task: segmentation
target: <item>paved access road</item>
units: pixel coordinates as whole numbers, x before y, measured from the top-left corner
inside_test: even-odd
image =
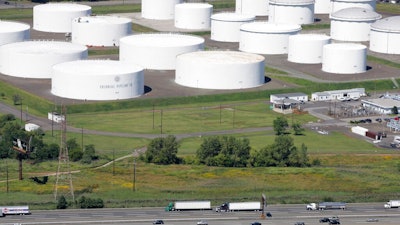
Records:
[[[31,215],[15,216],[8,216],[0,219],[0,224],[5,225],[52,224],[62,225],[67,224],[104,224],[102,225],[117,224],[151,225],[153,220],[162,219],[168,225],[196,225],[197,221],[203,220],[207,220],[209,225],[248,225],[254,221],[258,221],[265,225],[292,225],[296,222],[305,222],[306,225],[319,224],[319,219],[323,217],[339,216],[341,224],[363,224],[398,225],[400,220],[400,209],[383,209],[383,203],[370,203],[368,204],[348,204],[348,209],[344,211],[340,210],[312,211],[307,211],[304,204],[294,205],[271,205],[267,207],[267,211],[272,214],[272,218],[260,219],[261,212],[239,212],[217,213],[212,210],[202,211],[193,211],[165,212],[163,208],[150,208],[96,209],[70,210],[33,210]],[[368,219],[377,219],[377,222],[367,222]]]

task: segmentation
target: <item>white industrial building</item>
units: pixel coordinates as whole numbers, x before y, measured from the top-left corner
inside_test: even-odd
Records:
[[[211,17],[213,10],[213,5],[206,3],[183,3],[175,5],[175,16],[174,23],[175,27],[183,29],[200,29],[198,30],[210,29],[211,25]]]
[[[48,3],[44,4],[37,5],[33,7],[33,29],[44,32],[65,33],[71,33],[72,29],[71,23],[74,18],[80,17],[91,16],[91,7],[86,5],[71,3]]]
[[[146,69],[163,70],[175,70],[176,56],[185,53],[202,50],[204,49],[204,38],[198,36],[169,33],[147,33],[145,34],[137,34],[124,37],[120,39],[120,47],[119,58],[121,61],[125,61],[142,66]]]
[[[331,1],[329,0],[315,0],[314,7],[314,14],[330,14],[331,10]]]
[[[377,21],[371,25],[370,37],[369,48],[371,51],[388,54],[400,54],[400,16],[391,16],[393,17],[388,17]]]
[[[314,0],[269,0],[269,14],[268,21],[272,23],[278,23],[299,24],[310,24],[314,23]]]
[[[354,89],[334,90],[330,91],[316,92],[311,94],[311,101],[324,101],[337,100],[342,101],[353,100],[357,100],[361,98],[362,97],[366,96],[365,89],[363,88],[352,88]]]
[[[298,34],[289,36],[288,55],[288,61],[296,63],[309,64],[313,64],[322,63],[323,46],[331,43],[331,39],[329,36],[322,34]]]
[[[254,22],[241,25],[240,30],[240,35],[239,50],[246,52],[262,54],[288,54],[288,46],[289,36],[298,34],[301,30],[301,26],[297,24],[281,24],[271,23],[260,21]]]
[[[273,103],[277,101],[280,101],[289,99],[297,101],[297,103],[306,102],[308,101],[308,95],[304,93],[285,93],[281,94],[271,94],[270,97],[270,103]]]
[[[189,87],[207,89],[241,89],[257,87],[263,85],[265,81],[265,77],[264,73],[265,69],[265,59],[263,56],[254,54],[235,51],[199,51],[178,55],[177,58],[175,82],[180,85]]]
[[[357,7],[353,7],[347,8],[332,13],[330,17],[331,21],[330,35],[333,40],[356,42],[369,41],[370,37],[371,24],[381,18],[382,16],[374,11],[368,9]]]
[[[266,16],[268,15],[269,7],[269,0],[236,0],[235,3],[235,12],[241,14],[245,14],[257,16]]]
[[[132,34],[132,20],[128,18],[119,17],[111,16],[90,16],[88,17],[79,17],[72,20],[72,26],[71,39],[72,43],[82,44],[89,46],[119,46],[119,39]]]
[[[23,23],[11,21],[8,21],[0,20],[0,45],[28,40],[30,37],[30,25]]]
[[[144,71],[142,67],[124,62],[112,60],[79,60],[57,64],[53,68],[53,74],[51,84],[51,93],[57,96],[70,99],[91,100],[114,100],[135,98],[144,94]]]
[[[240,26],[245,23],[254,22],[256,18],[255,16],[229,12],[225,12],[221,13],[218,13],[211,16],[211,40],[219,41],[224,42],[239,42],[240,34]]]
[[[331,13],[347,8],[358,7],[366,9],[373,11],[375,11],[376,7],[376,0],[331,0]]]
[[[367,109],[371,111],[374,111],[380,114],[384,114],[389,115],[387,114],[392,114],[392,109],[396,106],[399,110],[400,108],[400,96],[396,94],[397,95],[393,95],[387,94],[379,98],[368,99],[362,100],[362,106]]]
[[[365,45],[352,43],[332,43],[323,46],[322,71],[330,73],[345,74],[353,74],[362,73],[366,72],[367,66],[366,61],[367,53],[367,49]]]
[[[0,72],[7,75],[15,77],[32,78],[51,78],[52,72],[52,66],[59,63],[83,59],[88,58],[88,50],[86,46],[67,42],[53,41],[26,41],[13,43],[0,46]]]
[[[146,19],[161,20],[173,20],[174,18],[175,6],[176,4],[180,4],[184,1],[182,0],[141,0],[141,16]]]

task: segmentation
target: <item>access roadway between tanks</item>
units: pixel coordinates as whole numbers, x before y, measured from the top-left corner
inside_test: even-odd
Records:
[[[339,216],[341,224],[361,225],[364,224],[389,225],[398,225],[400,220],[400,209],[384,209],[383,203],[365,203],[361,204],[348,204],[347,210],[306,211],[305,204],[291,205],[268,205],[266,211],[271,213],[272,217],[264,219],[260,218],[262,212],[236,212],[218,213],[212,210],[200,211],[191,211],[165,212],[163,208],[124,208],[102,209],[50,210],[32,210],[32,215],[10,216],[0,218],[0,224],[5,225],[34,225],[55,224],[59,225],[76,224],[100,224],[104,225],[115,224],[150,225],[155,219],[162,219],[168,225],[194,225],[200,220],[207,220],[209,225],[249,225],[251,222],[258,221],[265,225],[292,225],[296,222],[303,222],[307,225],[313,225],[320,224],[319,219],[323,217]],[[376,222],[366,222],[370,219],[376,219]]]

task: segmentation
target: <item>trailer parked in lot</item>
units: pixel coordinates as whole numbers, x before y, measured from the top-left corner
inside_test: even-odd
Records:
[[[340,209],[345,210],[346,208],[346,203],[342,202],[323,202],[319,203],[311,203],[307,204],[306,209],[309,210],[319,210],[336,209]]]
[[[224,203],[220,206],[215,209],[216,212],[220,212],[222,211],[226,212],[231,211],[258,211],[262,210],[262,207],[261,202],[232,202],[230,203]]]
[[[0,212],[1,210],[0,216],[13,215],[27,215],[31,214],[30,209],[29,211],[29,206],[0,206]]]
[[[170,202],[166,208],[165,207],[165,211],[171,211],[190,210],[211,210],[211,202],[209,201],[178,201],[174,202]]]

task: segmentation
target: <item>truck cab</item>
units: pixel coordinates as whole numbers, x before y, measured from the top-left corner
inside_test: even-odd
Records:
[[[229,203],[223,203],[221,206],[217,207],[216,207],[215,211],[218,212],[225,212],[229,211]]]

